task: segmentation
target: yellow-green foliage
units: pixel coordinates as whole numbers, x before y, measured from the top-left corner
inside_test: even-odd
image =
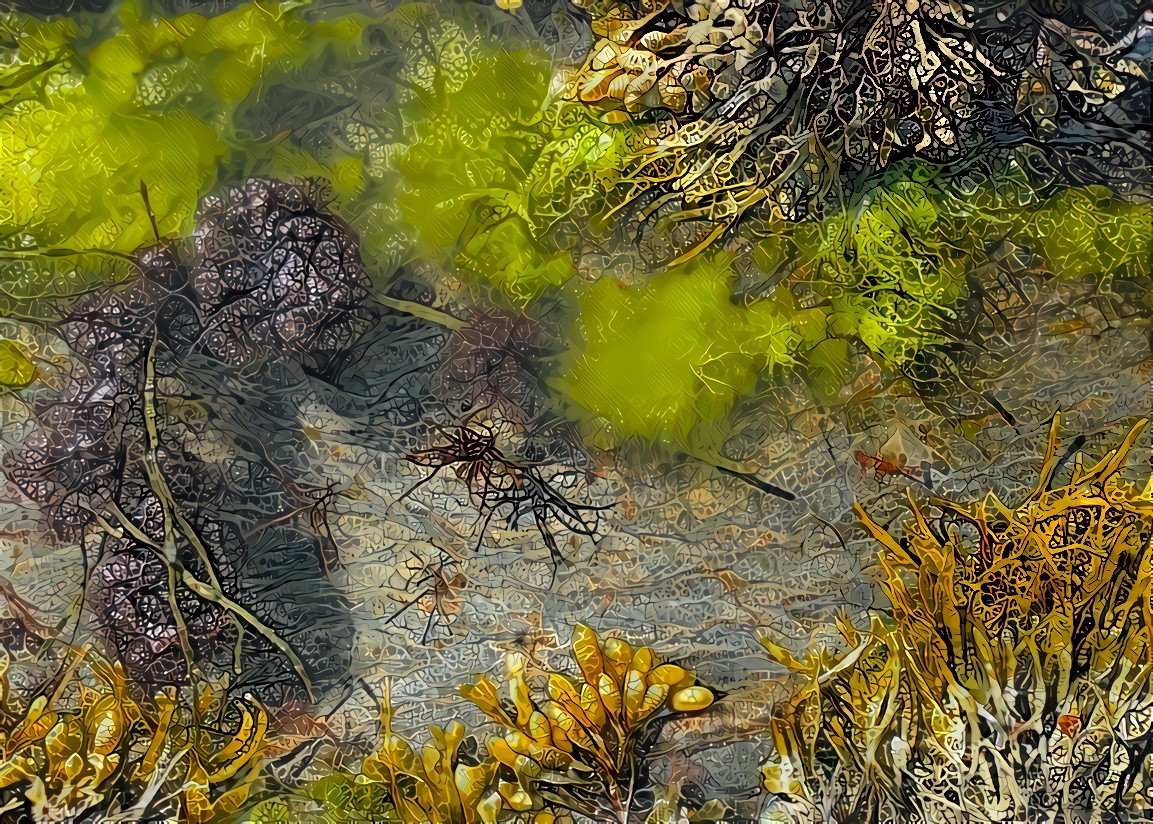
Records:
[[[798,358],[809,367],[814,388],[824,396],[835,394],[849,370],[850,341],[859,341],[873,356],[890,363],[902,363],[919,350],[940,340],[940,325],[950,306],[965,292],[965,277],[985,260],[985,241],[994,239],[989,227],[958,213],[963,205],[913,173],[877,187],[859,204],[820,221],[774,224],[770,233],[757,245],[754,258],[763,271],[781,273],[795,292],[818,296],[819,302],[808,301],[822,311],[823,324],[809,324]]]
[[[1068,481],[1057,480],[1058,442],[1056,421],[1036,490],[1014,507],[993,496],[967,508],[938,501],[940,523],[915,506],[900,541],[858,509],[863,524],[880,545],[881,585],[892,607],[862,632],[845,619],[839,621],[847,653],[820,648],[798,660],[772,641],[764,642],[775,658],[804,679],[801,688],[772,720],[777,756],[764,770],[765,786],[775,797],[780,816],[812,820],[831,794],[844,816],[890,802],[932,820],[1017,820],[1046,803],[1064,811],[1096,809],[1098,815],[1111,815],[1119,802],[1133,806],[1149,788],[1149,764],[1129,756],[1134,743],[1153,733],[1153,684],[1148,663],[1153,647],[1153,555],[1153,498],[1120,479],[1120,472],[1143,424],[1093,467],[1083,467],[1078,456]]]
[[[922,170],[915,169],[874,189],[860,204],[819,221],[774,224],[754,249],[754,262],[764,273],[776,273],[782,279],[768,297],[741,303],[732,294],[733,275],[728,257],[703,255],[656,275],[643,286],[628,288],[607,278],[582,290],[571,363],[556,388],[584,412],[603,418],[621,433],[652,438],[687,435],[698,423],[719,418],[773,365],[801,366],[811,388],[821,399],[835,397],[856,370],[854,359],[864,353],[889,365],[904,364],[919,351],[943,340],[941,331],[953,305],[966,293],[967,279],[991,261],[1004,240],[1038,251],[1057,276],[1140,276],[1150,250],[1150,207],[1118,201],[1097,190],[1072,189],[1041,203],[1022,203],[1009,184],[996,191],[983,189],[964,199],[943,189]]]
[[[1108,274],[1149,276],[1153,252],[1153,208],[1148,204],[1129,203],[1116,198],[1105,188],[1068,189],[1050,199],[1035,213],[1029,233],[1048,264],[1057,275],[1072,278]]]
[[[398,157],[397,167],[403,179],[397,198],[403,219],[417,230],[431,253],[452,256],[464,270],[493,284],[506,297],[523,306],[576,274],[571,254],[546,236],[552,226],[584,200],[598,195],[601,177],[620,163],[626,132],[612,132],[560,105],[550,105],[548,92],[552,67],[546,54],[514,44],[498,45],[469,38],[452,26],[442,33],[440,43],[448,68],[428,68],[435,75],[415,78],[428,84],[406,109],[414,138]],[[453,47],[466,46],[466,60],[449,60]]]
[[[829,331],[840,338],[856,337],[872,352],[897,363],[936,339],[937,315],[961,295],[966,269],[975,262],[956,242],[956,230],[925,185],[907,180],[879,188],[860,212],[841,212],[821,226],[821,243],[812,259],[803,264],[799,277],[811,277],[814,288],[829,299]]]
[[[37,378],[38,370],[23,347],[15,341],[0,338],[0,387],[9,388],[22,388],[28,386]]]
[[[741,307],[732,298],[733,274],[725,257],[701,258],[659,274],[643,286],[629,288],[614,279],[602,279],[583,292],[578,323],[575,360],[558,386],[587,412],[604,418],[625,433],[654,438],[664,434],[683,436],[696,424],[725,414],[736,397],[750,389],[761,371],[775,364],[787,363],[796,336],[778,301],[761,301]]]
[[[860,342],[871,356],[891,365],[901,365],[925,347],[942,342],[942,326],[967,287],[966,281],[1001,255],[1004,242],[1039,254],[1043,266],[1058,277],[1148,277],[1148,262],[1153,254],[1153,207],[1121,200],[1102,189],[1075,187],[1038,202],[1020,179],[981,188],[967,196],[951,191],[947,180],[932,179],[928,170],[915,168],[875,188],[859,204],[817,222],[777,222],[755,248],[754,260],[763,271],[779,273],[799,297],[806,294],[805,303],[821,312],[823,323],[801,323],[797,328],[803,338],[795,357],[806,369],[810,385],[822,397],[833,397],[853,371],[851,342]]]
[[[171,693],[161,693],[148,703],[135,700],[121,666],[108,664],[93,648],[69,650],[70,667],[52,694],[42,693],[29,700],[17,697],[9,687],[7,672],[10,662],[5,653],[0,658],[0,785],[13,800],[0,812],[17,810],[27,802],[37,821],[75,820],[91,814],[123,814],[126,820],[152,820],[157,813],[155,804],[170,794],[179,800],[182,820],[195,824],[227,820],[247,802],[261,768],[268,729],[268,714],[251,698],[227,697],[222,691],[204,686],[194,710],[179,703]]]
[[[217,162],[225,150],[220,134],[235,103],[248,95],[268,72],[302,60],[331,45],[357,37],[361,27],[352,21],[326,26],[306,24],[287,9],[250,4],[210,18],[192,13],[168,19],[145,16],[136,4],[122,5],[116,32],[89,49],[81,46],[77,24],[65,18],[46,23],[10,14],[3,23],[10,56],[1,73],[8,99],[0,121],[0,220],[6,232],[26,235],[36,246],[131,251],[153,236],[140,191],[144,181],[162,234],[186,229],[199,197],[215,175]]]

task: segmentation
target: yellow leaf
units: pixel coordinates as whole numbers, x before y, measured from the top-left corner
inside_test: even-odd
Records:
[[[603,661],[600,648],[596,634],[591,628],[579,622],[574,629],[572,644],[573,653],[579,667],[587,683],[595,685],[603,671]]]
[[[631,723],[637,714],[643,701],[646,690],[646,686],[643,674],[635,670],[631,670],[627,673],[625,687],[624,698],[627,720]]]
[[[523,674],[523,660],[519,659],[508,675],[509,690],[517,713],[517,724],[522,726],[527,723],[532,714],[535,710],[535,706],[531,698],[528,687]]]
[[[840,633],[842,638],[849,647],[854,647],[858,646],[859,640],[859,633],[852,624],[850,619],[846,614],[842,613],[836,617],[836,625]]]
[[[496,685],[486,677],[480,676],[476,683],[463,685],[460,689],[462,697],[474,704],[493,720],[509,728],[514,728],[518,725],[505,711],[499,701]]]
[[[637,649],[630,665],[631,670],[642,674],[646,674],[651,670],[655,663],[655,659],[653,651],[650,647],[645,646]]]
[[[534,709],[529,718],[529,722],[526,731],[535,742],[547,742],[551,741],[551,728],[545,715]]]
[[[518,730],[514,730],[504,737],[509,745],[515,751],[519,753],[528,753],[533,742],[529,736]]]
[[[536,778],[540,776],[542,772],[542,765],[528,755],[517,756],[514,772],[519,776],[530,778]]]
[[[160,716],[154,733],[144,755],[138,763],[135,773],[135,777],[142,780],[149,780],[155,770],[160,757],[166,746],[168,735],[176,708],[176,702],[166,693],[157,696],[156,700],[160,710]]]
[[[35,762],[31,759],[17,755],[0,765],[0,787],[9,787],[34,775],[37,769]]]
[[[88,760],[94,769],[94,773],[91,781],[92,787],[98,787],[109,777],[115,772],[120,763],[120,756],[117,752],[106,755],[94,754],[89,756]]]
[[[518,755],[504,738],[495,737],[489,739],[488,746],[488,750],[490,755],[501,763],[511,768],[516,769]]]
[[[594,686],[587,683],[581,686],[580,705],[588,718],[594,725],[599,727],[605,723],[606,718],[605,713],[605,709]]]
[[[602,673],[599,677],[597,684],[599,696],[606,710],[614,714],[618,714],[621,709],[621,697],[619,689],[613,679],[607,673]]]
[[[233,777],[245,766],[253,761],[263,746],[268,726],[268,716],[264,709],[252,702],[253,711],[249,711],[247,707],[241,706],[242,721],[240,726],[230,742],[213,760],[215,768],[208,776],[209,783],[217,783]]]
[[[569,679],[558,673],[552,673],[549,678],[548,691],[550,698],[558,703],[581,724],[586,727],[594,727],[599,725],[589,717],[583,706],[580,694]]]
[[[685,669],[675,664],[662,664],[650,672],[647,679],[649,684],[663,684],[667,686],[672,686],[678,683],[685,678],[687,673]]]
[[[74,752],[66,760],[64,766],[64,772],[65,776],[69,782],[74,783],[83,770],[85,763],[79,754]]]
[[[11,388],[24,388],[31,384],[37,376],[37,369],[20,344],[12,340],[0,339],[0,386]]]
[[[500,794],[494,792],[478,805],[477,809],[483,824],[496,824],[498,815],[502,807]]]
[[[90,716],[89,725],[91,732],[91,746],[92,752],[98,755],[107,755],[116,750],[122,735],[123,727],[121,712],[114,699],[110,698],[108,705],[104,708]]]
[[[567,754],[572,754],[574,750],[573,743],[565,729],[559,726],[552,727],[552,737],[553,745],[559,750]]]
[[[30,711],[29,719],[21,726],[8,742],[8,749],[10,753],[16,753],[28,746],[44,738],[59,720],[59,715],[55,710],[41,714],[38,710],[34,714]]]
[[[669,687],[663,684],[654,684],[647,689],[635,717],[638,722],[645,719],[654,712],[657,711],[664,702],[669,692]]]
[[[533,805],[532,799],[524,789],[518,785],[507,782],[501,781],[498,786],[498,790],[501,796],[509,808],[517,812],[522,812],[530,810]]]
[[[61,719],[44,737],[44,749],[48,759],[50,773],[54,779],[59,780],[63,777],[71,781],[75,777],[67,775],[72,756],[77,756],[83,744],[84,737],[79,721],[72,719]]]
[[[622,639],[613,637],[606,640],[603,646],[603,659],[606,672],[610,673],[615,681],[620,682],[633,656],[633,650],[630,644]]]
[[[673,695],[670,704],[672,709],[682,712],[692,712],[705,709],[713,703],[715,697],[711,691],[704,687],[698,686],[693,686],[681,690]]]
[[[789,650],[767,638],[761,638],[760,642],[776,662],[784,666],[793,673],[813,675],[813,665],[797,660]]]
[[[568,713],[555,702],[545,702],[543,709],[545,713],[564,733],[570,740],[585,749],[592,749],[594,744],[572,715]]]
[[[26,714],[26,719],[30,722],[35,721],[44,712],[47,707],[48,699],[46,695],[38,695],[32,701]]]
[[[477,765],[469,765],[459,764],[455,767],[454,776],[454,782],[467,818],[471,821],[475,818],[469,811],[476,808],[482,793],[489,787],[496,771],[496,765],[491,761],[487,760]]]
[[[783,759],[779,761],[769,763],[762,768],[762,784],[768,793],[776,795],[797,796],[804,797],[803,784],[798,779],[792,763]]]

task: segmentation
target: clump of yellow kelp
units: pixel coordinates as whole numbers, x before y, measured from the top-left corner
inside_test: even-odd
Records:
[[[993,496],[967,507],[936,500],[925,508],[915,506],[898,539],[858,508],[857,515],[880,546],[881,585],[892,606],[862,631],[840,620],[846,653],[820,648],[799,659],[769,640],[764,643],[775,658],[804,680],[801,688],[776,713],[772,723],[776,755],[763,770],[768,820],[811,821],[901,820],[950,821],[1011,821],[1046,811],[1097,820],[1150,807],[1151,777],[1146,754],[1153,739],[1153,617],[1150,598],[1153,503],[1148,485],[1142,490],[1122,479],[1123,467],[1145,423],[1136,424],[1122,443],[1089,468],[1076,455],[1066,480],[1055,419],[1036,489],[1014,507]]]
[[[179,702],[173,694],[163,692],[146,702],[135,697],[121,665],[109,663],[92,648],[68,650],[61,673],[45,689],[24,700],[9,689],[7,653],[0,660],[0,815],[4,820],[75,821],[98,815],[104,820],[156,820],[157,815],[195,823],[227,819],[247,804],[253,787],[260,777],[269,719],[266,709],[247,697],[229,697],[225,690],[202,686],[194,706]]]
[[[383,743],[364,760],[357,774],[335,772],[312,785],[311,796],[324,810],[325,820],[429,822],[447,824],[524,820],[544,824],[572,820],[573,814],[597,821],[631,821],[641,806],[637,799],[648,789],[645,760],[660,731],[661,721],[708,708],[716,697],[711,690],[696,683],[695,674],[679,665],[659,662],[651,646],[634,647],[619,637],[601,638],[590,628],[579,623],[573,632],[572,651],[580,676],[578,680],[556,670],[528,675],[523,657],[510,656],[501,685],[484,676],[460,689],[463,696],[483,711],[501,731],[489,739],[484,755],[460,723],[430,728],[430,741],[420,750],[391,731],[391,703],[385,702]],[[544,694],[534,696],[532,683],[541,680]],[[280,808],[287,814],[288,802],[280,801]]]
[[[671,714],[701,711],[713,703],[713,691],[696,684],[695,674],[673,663],[659,663],[651,647],[634,647],[620,638],[600,639],[591,628],[579,623],[573,633],[572,650],[582,676],[578,682],[557,671],[547,674],[547,698],[533,698],[521,662],[515,660],[506,677],[511,707],[500,702],[498,686],[484,677],[461,692],[506,731],[489,742],[489,752],[502,765],[499,792],[502,807],[519,812],[540,811],[546,815],[539,820],[551,822],[558,812],[573,812],[592,819],[628,822],[643,776],[645,755],[655,742],[653,721]]]

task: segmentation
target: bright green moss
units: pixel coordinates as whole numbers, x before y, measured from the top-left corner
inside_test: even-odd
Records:
[[[475,231],[517,211],[522,185],[547,139],[541,108],[548,81],[548,63],[539,55],[520,50],[478,57],[472,63],[466,79],[456,90],[446,90],[432,100],[419,96],[410,109],[416,120],[414,140],[397,163],[405,181],[398,199],[405,219],[417,228],[431,247],[452,248],[465,237],[471,223]]]
[[[321,808],[324,820],[334,822],[394,822],[400,820],[385,789],[380,782],[357,782],[354,776],[341,772],[333,772],[312,783],[308,789],[309,796]]]
[[[153,236],[141,193],[141,182],[145,183],[162,232],[173,232],[187,224],[206,180],[211,178],[223,147],[214,130],[187,112],[160,117],[137,117],[104,111],[81,86],[56,93],[48,102],[25,102],[0,119],[0,204],[0,221],[8,231],[27,234],[37,247],[63,246],[78,249],[100,249],[129,252]]]
[[[550,287],[559,286],[575,274],[575,269],[570,255],[564,250],[552,252],[533,238],[525,221],[518,215],[509,215],[473,235],[463,249],[461,257],[467,267],[477,272],[514,303],[524,306],[536,299]]]
[[[860,342],[873,356],[891,365],[905,362],[918,351],[940,341],[943,322],[966,289],[966,278],[987,262],[1004,240],[1037,253],[1052,272],[1061,277],[1139,275],[1148,271],[1153,233],[1150,207],[1122,201],[1099,189],[1068,189],[1040,203],[1021,204],[1010,187],[984,189],[965,199],[950,192],[945,184],[909,175],[876,188],[861,204],[819,221],[780,225],[754,249],[754,260],[762,270],[787,274],[790,288],[817,294],[824,322],[795,325],[802,339],[797,358],[806,365],[811,385],[822,397],[834,394],[851,373],[852,342]]]
[[[134,84],[143,64],[142,55],[127,38],[114,38],[95,49],[88,72],[68,44],[75,26],[20,20],[8,22],[16,45],[6,75],[21,75],[20,99],[0,113],[0,223],[5,235],[23,237],[20,246],[90,248],[130,251],[150,236],[151,230],[141,195],[141,180],[150,186],[150,195],[165,230],[171,230],[187,219],[204,180],[222,149],[212,129],[189,114],[163,118],[145,115],[125,86]]]
[[[699,422],[715,419],[728,411],[736,397],[750,390],[760,372],[772,364],[786,362],[795,335],[771,303],[742,307],[731,300],[732,274],[724,258],[700,259],[657,275],[643,287],[629,288],[612,278],[595,282],[582,296],[577,348],[573,364],[558,387],[587,412],[606,419],[625,434],[656,438],[662,435],[684,436]]]

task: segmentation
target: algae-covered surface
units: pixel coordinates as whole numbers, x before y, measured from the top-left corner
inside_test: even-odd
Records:
[[[0,816],[16,821],[1078,821],[1145,820],[1150,806],[1150,439],[1141,422],[1153,412],[1153,211],[1148,99],[1151,23],[1137,3],[858,3],[836,0],[673,2],[78,2],[11,2],[0,15],[0,582]]]

